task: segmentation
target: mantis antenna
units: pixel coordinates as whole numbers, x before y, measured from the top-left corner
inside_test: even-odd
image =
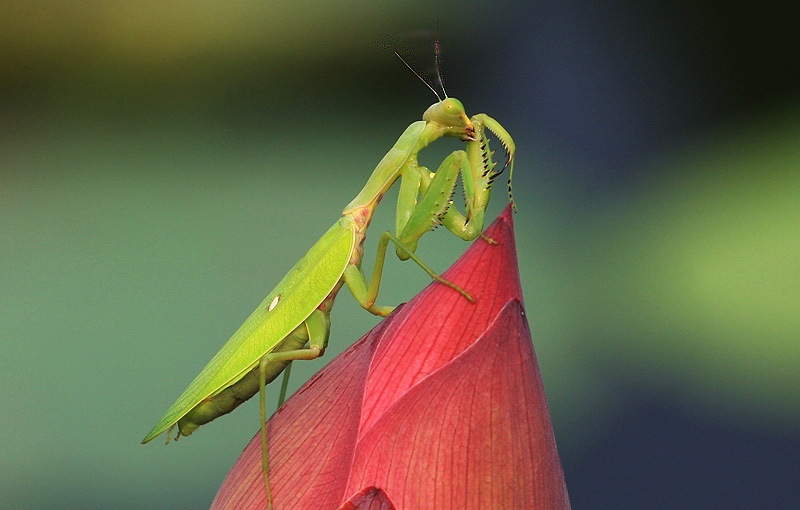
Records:
[[[444,85],[443,78],[440,69],[441,53],[438,35],[434,38],[435,60],[435,68],[437,76],[438,81],[443,93],[445,98],[448,98]],[[437,33],[438,31],[438,20],[437,22]]]
[[[432,86],[420,76],[420,74],[410,66],[406,60],[396,51],[393,52],[413,74],[421,81],[436,95],[437,98],[441,103],[442,99],[440,96]],[[438,62],[437,64],[437,75],[438,73]],[[441,77],[439,77],[440,83],[441,81]],[[445,92],[445,97],[447,97],[446,94]],[[437,46],[438,48],[438,41]],[[443,90],[444,93],[444,87]]]

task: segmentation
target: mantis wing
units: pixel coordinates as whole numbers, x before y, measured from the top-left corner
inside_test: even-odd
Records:
[[[344,217],[335,223],[277,285],[218,352],[141,442],[147,443],[176,423],[200,402],[214,395],[239,380],[257,365],[261,357],[275,349],[285,337],[306,320],[309,316],[338,285],[351,258],[355,245],[355,226],[352,219]]]

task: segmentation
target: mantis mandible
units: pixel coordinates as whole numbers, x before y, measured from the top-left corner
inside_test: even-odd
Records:
[[[178,426],[176,438],[189,435],[200,426],[230,412],[260,391],[263,464],[268,499],[271,503],[267,471],[265,386],[277,377],[290,361],[314,359],[323,354],[329,339],[331,306],[344,283],[361,306],[375,315],[387,316],[394,307],[375,305],[389,241],[393,242],[400,260],[412,259],[435,280],[445,284],[472,300],[467,292],[437,275],[415,255],[419,239],[439,223],[464,240],[473,240],[481,234],[493,180],[509,165],[509,196],[511,200],[511,180],[515,147],[513,140],[500,124],[483,113],[469,118],[460,100],[446,97],[429,107],[421,120],[411,124],[380,162],[362,190],[344,209],[341,218],[322,236],[245,321],[144,438],[141,443],[147,443],[165,431],[169,442],[173,429]],[[361,267],[366,232],[378,204],[397,178],[401,179],[396,212],[396,235],[386,231],[380,237],[374,266],[369,283]],[[417,156],[420,150],[441,137],[456,137],[466,142],[465,150],[456,150],[446,158],[434,174],[418,163]],[[506,165],[496,172],[485,130],[493,132],[507,151]],[[460,173],[464,191],[465,215],[452,206],[451,199]]]

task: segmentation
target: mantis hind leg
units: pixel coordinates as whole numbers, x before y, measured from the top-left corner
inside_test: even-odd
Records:
[[[330,331],[330,322],[329,315],[317,308],[290,336],[302,346],[308,341],[309,347],[269,353],[262,357],[259,363],[259,388],[262,458],[262,468],[265,484],[269,509],[272,510],[272,497],[269,482],[268,442],[266,426],[266,384],[277,376],[274,372],[278,363],[279,369],[296,359],[314,359],[323,354],[327,345]]]
[[[268,504],[268,509],[272,510],[272,498],[268,473],[269,469],[268,454],[268,445],[266,427],[266,382],[265,369],[259,370],[260,400],[260,416],[261,426],[260,431],[261,435],[262,457],[262,468]],[[263,359],[262,364],[263,367]]]

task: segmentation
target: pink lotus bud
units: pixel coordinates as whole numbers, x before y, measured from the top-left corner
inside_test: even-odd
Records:
[[[307,382],[268,422],[270,481],[275,509],[388,510],[539,509],[544,510],[569,509],[569,501],[522,300],[510,206],[484,233],[497,244],[479,238],[442,277],[466,289],[476,300],[474,304],[447,286],[435,282],[396,311]],[[235,464],[218,493],[211,508],[266,508],[266,495],[261,469],[260,437],[257,433]]]

